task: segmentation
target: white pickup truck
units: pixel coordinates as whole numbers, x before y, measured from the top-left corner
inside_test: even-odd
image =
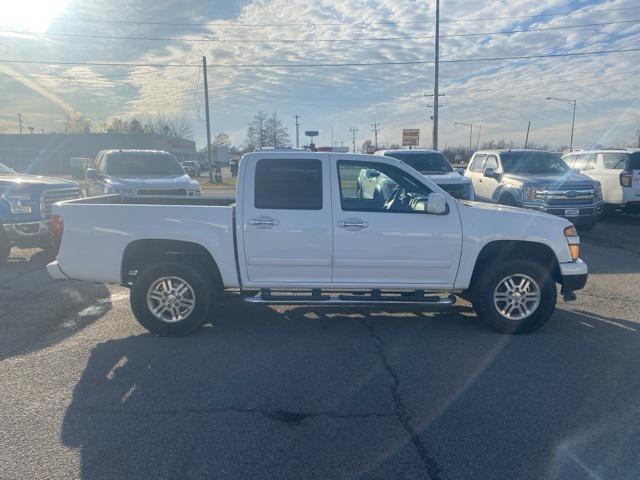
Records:
[[[54,206],[51,230],[59,249],[57,260],[47,266],[52,278],[114,283],[130,287],[131,306],[138,321],[151,332],[163,335],[185,335],[216,319],[218,301],[224,293],[240,295],[247,302],[270,304],[338,305],[440,309],[453,305],[457,295],[470,301],[479,317],[503,333],[526,333],[541,327],[555,311],[558,283],[568,299],[587,282],[587,265],[579,259],[579,237],[569,221],[548,214],[511,207],[456,200],[427,178],[400,160],[379,156],[275,150],[246,154],[240,163],[236,201],[210,198],[136,198],[114,195],[62,202]],[[362,199],[356,194],[357,178],[362,170],[376,170],[397,184],[388,199]]]

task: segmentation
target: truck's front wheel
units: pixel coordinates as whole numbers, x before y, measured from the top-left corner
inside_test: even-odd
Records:
[[[555,310],[557,295],[556,287],[550,271],[542,266],[529,260],[516,260],[497,266],[490,266],[486,268],[476,276],[472,296],[472,304],[478,316],[495,329],[505,333],[518,334],[531,332],[539,328],[546,323]]]
[[[131,290],[130,300],[132,309],[136,318],[143,327],[153,333],[164,336],[181,336],[191,334],[200,328],[207,320],[212,300],[213,288],[205,272],[197,266],[188,263],[162,262],[143,268],[137,275]]]

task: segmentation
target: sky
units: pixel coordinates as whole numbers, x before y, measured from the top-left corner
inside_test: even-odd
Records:
[[[67,112],[83,114],[95,123],[117,117],[145,119],[158,113],[183,117],[191,123],[198,147],[205,146],[205,115],[201,57],[207,57],[213,135],[225,131],[236,145],[243,144],[248,121],[259,111],[278,112],[295,143],[295,114],[300,116],[301,143],[305,143],[304,130],[319,130],[316,145],[352,145],[351,127],[357,127],[357,144],[373,138],[372,123],[380,124],[379,144],[400,143],[402,128],[420,128],[420,146],[431,147],[433,96],[434,64],[435,1],[389,0],[208,0],[92,0],[0,0],[0,133],[18,133],[18,112],[36,132],[60,130]],[[558,148],[569,143],[572,107],[569,101],[545,99],[551,97],[576,99],[575,147],[637,145],[640,128],[640,50],[580,56],[585,52],[640,49],[640,4],[635,0],[583,1],[539,0],[441,0],[440,128],[439,147],[468,146],[470,127],[454,123],[473,123],[473,144],[502,139],[521,147],[531,121],[530,142]],[[505,59],[526,56],[537,58]]]

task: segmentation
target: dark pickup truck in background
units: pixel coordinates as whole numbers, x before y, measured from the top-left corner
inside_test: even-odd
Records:
[[[50,245],[49,234],[49,226],[52,204],[58,201],[80,198],[81,193],[78,185],[74,182],[56,178],[20,174],[0,163],[0,264],[5,262],[8,258],[12,247],[48,249]]]

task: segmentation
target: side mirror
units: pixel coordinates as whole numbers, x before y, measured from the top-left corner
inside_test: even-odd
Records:
[[[375,178],[379,177],[380,173],[379,171],[372,169],[368,169],[366,172],[366,177],[369,178]]]
[[[427,212],[431,214],[441,215],[446,213],[447,209],[446,199],[444,194],[439,193],[430,193],[428,197],[427,204]]]
[[[98,172],[96,169],[90,168],[88,169],[87,169],[85,173],[87,181],[88,180],[94,180],[92,181],[98,180],[99,176]]]
[[[496,178],[497,176],[497,174],[494,168],[485,168],[483,172],[483,176],[489,178]]]

